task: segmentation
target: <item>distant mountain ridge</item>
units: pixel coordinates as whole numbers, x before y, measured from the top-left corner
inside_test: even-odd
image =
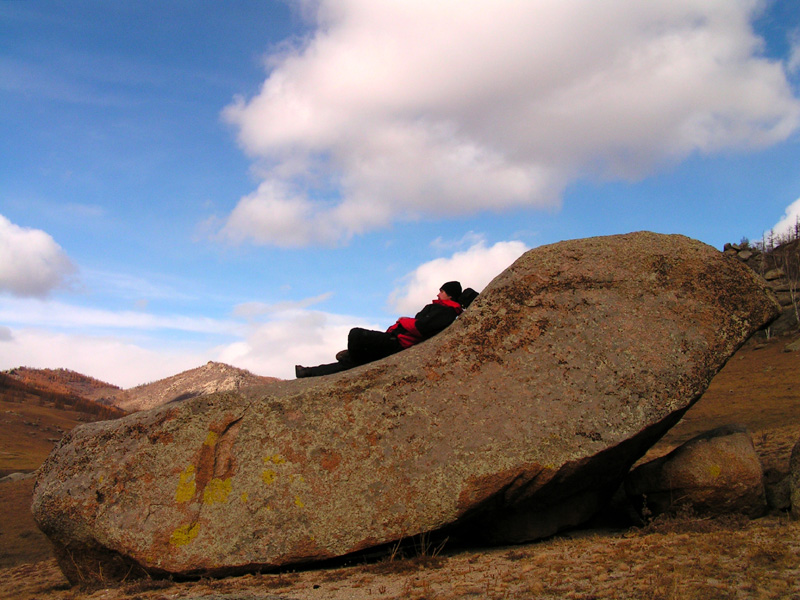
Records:
[[[260,385],[280,381],[278,378],[255,375],[249,371],[218,362],[209,361],[207,364],[152,383],[138,386],[124,391],[115,405],[129,412],[147,410],[171,402],[211,393],[236,390],[254,385]]]
[[[67,369],[36,369],[21,367],[0,373],[4,381],[13,382],[44,394],[53,394],[63,398],[71,397],[111,408],[109,419],[115,409],[130,412],[145,410],[170,402],[216,392],[234,390],[253,385],[261,385],[278,381],[278,378],[259,376],[248,371],[222,363],[209,361],[206,365],[160,380],[125,390],[113,385]]]
[[[51,405],[56,409],[76,411],[89,416],[89,420],[118,418],[126,412],[114,405],[108,397],[110,391],[121,392],[120,389],[92,378],[64,369],[52,370],[48,369],[42,370],[23,368],[0,372],[0,400],[10,402],[34,402],[40,405]]]
[[[16,380],[41,390],[65,394],[76,394],[82,397],[105,404],[113,404],[104,400],[115,397],[122,391],[118,386],[66,369],[36,369],[25,367],[20,367],[3,372]]]

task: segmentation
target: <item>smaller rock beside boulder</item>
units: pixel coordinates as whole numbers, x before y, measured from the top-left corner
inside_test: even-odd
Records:
[[[627,494],[634,507],[646,507],[654,515],[671,512],[688,506],[698,514],[713,516],[729,513],[742,513],[752,518],[762,515],[766,508],[765,488],[763,482],[763,469],[754,447],[750,433],[744,426],[729,425],[706,432],[692,439],[665,456],[640,466],[628,475],[625,484]]]

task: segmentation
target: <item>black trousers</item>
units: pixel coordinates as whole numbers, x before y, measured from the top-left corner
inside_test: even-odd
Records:
[[[358,364],[363,364],[384,358],[403,349],[396,336],[390,333],[359,328],[352,328],[348,335],[348,352],[352,360]]]
[[[386,357],[403,349],[396,337],[390,333],[359,328],[352,328],[348,335],[348,358],[332,363],[315,366],[309,368],[308,376],[318,376],[330,374],[342,371]]]

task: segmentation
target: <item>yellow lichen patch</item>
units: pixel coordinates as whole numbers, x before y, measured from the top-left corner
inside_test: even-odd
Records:
[[[207,484],[203,492],[203,503],[209,505],[207,504],[223,503],[227,501],[228,496],[231,492],[232,486],[230,478],[224,480],[217,478],[213,478]]]
[[[286,462],[283,457],[276,453],[276,454],[267,456],[263,458],[264,463],[283,464]]]
[[[299,508],[304,508],[305,505],[299,496],[296,495],[294,500],[294,504]]]
[[[241,495],[241,500],[244,504],[245,503],[248,501],[248,494],[245,492],[244,491]]]
[[[266,484],[270,485],[270,484],[274,483],[277,478],[277,474],[274,470],[270,469],[265,469],[262,473],[262,481]]]
[[[212,431],[209,431],[206,438],[204,442],[204,445],[212,447],[215,445],[219,436],[218,434]]]
[[[195,469],[193,465],[189,465],[180,475],[180,477],[175,496],[176,502],[188,502],[194,497],[196,489],[195,478]]]
[[[716,478],[719,477],[722,471],[721,467],[718,465],[714,464],[709,467],[709,473],[712,478]]]
[[[174,546],[184,546],[190,543],[198,535],[200,525],[197,523],[179,526],[173,533],[170,538],[170,543]]]

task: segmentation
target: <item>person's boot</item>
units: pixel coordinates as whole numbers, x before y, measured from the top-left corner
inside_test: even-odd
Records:
[[[302,378],[311,376],[311,367],[305,367],[300,365],[296,365],[295,370],[296,378]]]

